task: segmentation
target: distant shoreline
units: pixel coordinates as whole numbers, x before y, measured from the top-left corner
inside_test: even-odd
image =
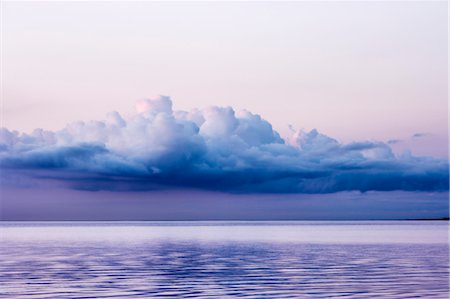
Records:
[[[423,219],[405,219],[408,221],[449,221],[450,219],[449,217],[445,217],[443,218],[439,218]]]
[[[276,220],[272,219],[270,220],[258,219],[260,220],[250,219],[211,219],[199,220],[201,219],[194,220],[190,219],[186,220],[79,220],[75,219],[59,220],[0,220],[0,224],[2,222],[222,222],[226,221],[235,222],[260,222],[264,221],[271,222],[278,222],[301,221],[312,221],[310,222],[319,221],[317,222],[324,221],[449,221],[450,219],[449,217],[444,217],[442,218],[429,218],[407,219],[313,219],[315,220],[307,219],[292,219],[284,220],[280,219]]]

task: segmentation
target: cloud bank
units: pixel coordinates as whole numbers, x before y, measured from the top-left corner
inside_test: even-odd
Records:
[[[169,97],[161,96],[156,98],[137,101],[135,114],[126,119],[117,112],[110,112],[104,121],[74,122],[58,132],[35,129],[30,135],[2,128],[0,132],[0,157],[2,178],[21,176],[58,181],[76,189],[95,190],[127,191],[186,188],[244,193],[329,193],[354,190],[361,191],[449,191],[449,165],[447,160],[428,157],[417,157],[407,154],[396,158],[387,142],[366,141],[344,144],[315,130],[309,132],[293,130],[292,135],[284,139],[274,130],[269,122],[248,111],[235,112],[231,107],[213,107],[188,111],[174,111]],[[18,180],[10,179],[8,184],[16,184]]]

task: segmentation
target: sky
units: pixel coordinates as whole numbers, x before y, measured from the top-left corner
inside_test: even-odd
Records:
[[[443,217],[448,215],[448,70],[447,5],[446,1],[420,2],[169,2],[6,2],[2,3],[1,31],[2,35],[2,128],[0,133],[1,190],[4,219],[143,219],[138,207],[144,211],[155,210],[147,220],[212,218],[223,219],[271,219],[412,218]],[[192,194],[192,206],[205,208],[202,215],[189,208],[167,209],[173,204],[178,206],[182,192]],[[106,213],[107,207],[120,204],[130,209],[126,216]],[[61,208],[69,197],[81,208],[73,215]],[[219,213],[224,201],[230,206],[229,215]],[[49,194],[65,198],[56,204]],[[348,205],[355,209],[346,212],[338,207]],[[147,197],[158,197],[157,201],[138,201]]]
[[[2,15],[3,92],[4,126],[27,132],[37,127],[54,130],[63,128],[66,123],[79,120],[99,119],[112,110],[130,114],[135,100],[162,94],[172,96],[175,109],[186,110],[211,106],[231,106],[238,110],[245,109],[258,113],[271,122],[278,131],[285,134],[289,125],[310,130],[315,128],[344,142],[367,139],[404,141],[393,146],[400,152],[408,147],[418,154],[447,156],[447,5],[446,1],[316,2],[197,2],[13,2],[5,1]],[[423,141],[411,137],[417,133],[424,134]]]

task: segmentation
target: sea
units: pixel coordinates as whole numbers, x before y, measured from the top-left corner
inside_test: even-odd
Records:
[[[449,229],[447,221],[172,221],[162,222],[0,222],[0,298],[249,298],[436,298],[449,299]]]

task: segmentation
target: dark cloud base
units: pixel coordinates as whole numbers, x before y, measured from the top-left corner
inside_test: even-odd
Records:
[[[171,190],[147,192],[111,192],[107,191],[89,192],[51,187],[41,189],[37,188],[5,189],[0,190],[2,199],[1,220],[18,221],[24,220],[31,221],[161,221],[188,220],[365,220],[434,219],[448,217],[449,213],[448,192],[435,192],[431,193],[398,191],[392,192],[343,192],[328,194],[236,194],[187,190]]]

